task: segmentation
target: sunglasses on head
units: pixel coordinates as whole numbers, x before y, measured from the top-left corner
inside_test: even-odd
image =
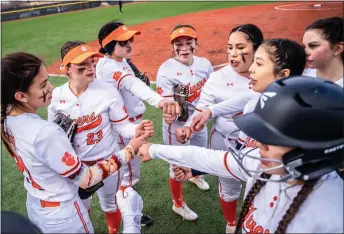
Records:
[[[118,43],[121,47],[125,47],[129,44],[130,43],[128,42],[133,43],[134,39],[134,37],[132,37],[128,40],[124,41],[118,41]]]

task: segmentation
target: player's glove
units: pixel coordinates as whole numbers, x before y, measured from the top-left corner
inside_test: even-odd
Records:
[[[69,117],[62,113],[56,113],[55,117],[53,122],[57,124],[66,132],[67,136],[71,143],[73,143],[74,137],[76,133],[77,128],[77,124]],[[102,181],[97,184],[89,188],[85,189],[79,188],[78,193],[81,199],[86,199],[89,197],[100,188],[105,185]]]
[[[71,143],[73,143],[74,137],[76,133],[77,127],[77,125],[75,121],[74,121],[69,117],[62,113],[57,113],[54,118],[53,122],[57,124],[63,129]]]
[[[188,88],[182,85],[176,85],[173,87],[174,99],[176,101],[177,101],[181,109],[181,112],[179,117],[178,118],[179,121],[185,121],[187,120],[189,116],[188,111],[188,105],[187,100],[189,93],[189,92]]]
[[[104,185],[103,181],[102,181],[98,183],[93,186],[86,189],[83,189],[79,187],[78,193],[80,198],[82,199],[86,199],[90,197],[95,192],[100,188],[104,186]]]
[[[143,73],[143,75],[138,68],[134,65],[131,59],[127,58],[127,62],[132,69],[136,77],[143,81],[147,86],[150,86],[150,82],[149,78],[145,75],[147,73]]]

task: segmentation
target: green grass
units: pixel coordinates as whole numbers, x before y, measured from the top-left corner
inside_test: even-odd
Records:
[[[59,50],[63,43],[69,40],[79,40],[89,42],[97,39],[98,32],[101,26],[105,23],[116,18],[121,19],[128,25],[134,25],[166,17],[192,12],[252,4],[256,4],[258,2],[150,2],[148,3],[123,5],[124,14],[119,14],[117,6],[80,11],[70,13],[53,15],[16,21],[2,23],[2,56],[12,52],[23,51],[35,54],[43,58],[49,65],[58,59],[60,54]]]

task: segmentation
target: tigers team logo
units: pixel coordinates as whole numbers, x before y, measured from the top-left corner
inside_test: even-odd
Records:
[[[75,165],[76,161],[74,157],[70,154],[67,152],[66,151],[63,157],[62,156],[62,161],[65,165],[70,166],[71,166]]]
[[[163,93],[163,89],[161,87],[157,87],[157,89],[156,90],[159,95],[161,95]]]
[[[122,72],[118,71],[116,72],[114,72],[113,77],[113,79],[117,81],[121,78],[122,74]]]

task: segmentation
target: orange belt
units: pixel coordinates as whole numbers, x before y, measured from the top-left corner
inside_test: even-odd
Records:
[[[60,202],[52,202],[41,200],[40,201],[41,207],[45,208],[46,207],[58,207],[60,206]]]
[[[135,117],[130,117],[129,120],[131,122],[135,122],[137,120],[141,119],[143,115],[141,114]]]
[[[91,166],[99,162],[104,160],[102,157],[101,159],[90,161],[81,161],[88,166]]]

